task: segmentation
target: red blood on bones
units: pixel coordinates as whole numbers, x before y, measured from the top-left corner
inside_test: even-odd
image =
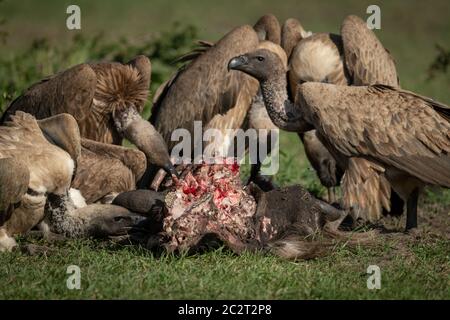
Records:
[[[255,231],[253,217],[256,211],[256,203],[253,197],[244,190],[240,181],[239,166],[235,159],[226,159],[218,164],[202,164],[197,166],[175,185],[169,193],[172,200],[167,203],[168,209],[168,214],[164,220],[164,232],[169,239],[167,247],[171,250],[192,247],[205,233],[219,233],[223,240],[234,243],[238,243],[250,238],[256,239],[257,235]]]
[[[236,192],[233,180],[234,176],[239,176],[239,165],[236,160],[232,157],[232,161],[225,159],[223,164],[216,164],[210,165],[203,163],[194,176],[190,171],[183,180],[180,180],[177,186],[177,190],[181,187],[182,192],[184,193],[183,200],[190,203],[202,197],[205,193],[209,192],[213,194],[213,199],[215,204],[218,208],[225,209],[231,204],[232,205],[236,204],[239,200],[239,193]]]

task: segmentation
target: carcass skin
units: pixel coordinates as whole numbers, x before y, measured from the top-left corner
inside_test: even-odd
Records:
[[[307,259],[319,256],[331,243],[320,243],[312,241],[314,235],[322,232],[339,236],[337,228],[347,214],[314,197],[303,187],[296,185],[265,192],[252,183],[244,187],[241,182],[239,165],[232,159],[223,159],[220,163],[184,166],[179,180],[175,183],[169,179],[164,185],[167,189],[161,193],[150,190],[138,190],[124,193],[116,197],[113,203],[144,214],[148,217],[147,221],[139,225],[135,230],[131,230],[131,240],[145,246],[152,251],[185,252],[198,252],[220,242],[237,254],[243,251],[266,251],[288,259]]]

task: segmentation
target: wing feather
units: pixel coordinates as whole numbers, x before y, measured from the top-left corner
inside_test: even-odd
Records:
[[[351,212],[355,219],[362,218],[369,221],[374,222],[380,218],[384,207],[388,212],[390,209],[390,203],[391,187],[384,174],[385,170],[382,166],[362,158],[349,158],[348,167],[342,179],[343,202],[345,208],[351,208]]]
[[[448,107],[432,100],[407,91],[385,86],[353,87],[331,85],[315,83],[307,83],[301,86],[297,96],[305,116],[319,131],[336,150],[347,157],[362,157],[373,160],[386,166],[390,166],[414,176],[427,183],[450,187],[450,123],[447,117]]]
[[[61,113],[70,113],[79,121],[86,117],[89,112],[90,106],[93,99],[97,81],[96,74],[88,64],[81,64],[47,78],[33,85],[11,103],[2,116],[1,123],[9,119],[9,117],[19,110],[32,114],[38,119],[46,118]]]
[[[249,91],[253,92],[248,98],[247,109],[250,105],[251,100],[258,90],[258,83],[247,75],[237,72],[228,72],[227,65],[230,59],[236,56],[256,49],[259,42],[256,32],[249,26],[242,26],[233,30],[211,47],[206,47],[205,51],[197,57],[185,67],[177,72],[175,76],[161,89],[157,90],[157,98],[155,102],[150,120],[161,134],[170,148],[174,146],[170,139],[173,130],[177,128],[185,128],[193,133],[193,121],[202,121],[205,126],[218,114],[226,114],[230,109],[235,107],[242,92]],[[241,119],[234,119],[238,122],[242,122]]]
[[[374,33],[367,26],[363,20],[356,16],[350,15],[344,21],[341,27],[341,34],[343,41],[344,54],[346,67],[350,75],[353,79],[353,85],[361,85],[384,84],[398,87],[399,83],[394,59],[387,50],[383,46]]]

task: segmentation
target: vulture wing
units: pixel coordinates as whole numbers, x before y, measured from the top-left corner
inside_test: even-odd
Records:
[[[399,83],[394,59],[390,54],[383,46],[374,33],[369,29],[364,21],[356,16],[350,14],[344,21],[341,27],[341,33],[343,44],[346,67],[353,81],[352,85],[364,85],[383,84],[398,87]]]
[[[121,146],[113,145],[102,143],[87,139],[82,139],[81,143],[83,150],[89,150],[94,153],[99,154],[105,157],[118,159],[127,167],[131,170],[138,180],[143,174],[146,168],[146,158],[144,153],[139,150],[133,148],[129,148]]]
[[[247,112],[251,102],[258,89],[257,81],[245,74],[236,72],[228,72],[227,67],[229,60],[236,56],[256,49],[259,42],[256,32],[249,26],[242,26],[233,30],[181,70],[168,82],[163,85],[163,89],[158,90],[150,121],[161,134],[171,150],[174,144],[170,140],[173,130],[177,128],[184,128],[193,133],[194,121],[202,121],[205,127],[217,115],[226,115],[223,120],[216,123],[216,128],[239,128]]]
[[[305,31],[300,22],[296,19],[290,18],[285,21],[281,29],[281,46],[285,51],[288,58],[289,59],[294,48],[301,40],[311,34]]]
[[[315,83],[306,83],[301,86],[297,96],[302,109],[307,120],[313,124],[328,141],[331,146],[347,157],[363,157],[407,173],[427,183],[446,187],[450,187],[450,136],[449,107],[429,99],[407,91],[381,85],[365,87],[356,87],[338,86]]]
[[[266,14],[259,19],[253,27],[261,41],[264,40],[270,41],[280,46],[281,40],[281,28],[278,19],[272,14]]]
[[[0,227],[10,218],[15,206],[20,202],[23,195],[27,192],[30,176],[28,169],[22,161],[14,158],[1,158],[0,161]]]
[[[342,38],[338,35],[327,33],[317,33],[301,40],[293,49],[289,62],[289,84],[292,93],[296,94],[298,85],[306,81],[331,83],[341,85],[347,85],[349,81],[345,68],[342,56]]]
[[[390,204],[391,189],[390,184],[384,175],[385,170],[382,166],[363,158],[355,158],[349,158],[348,166],[342,179],[341,185],[343,194],[344,207],[352,209],[352,214],[355,218],[362,217],[366,220],[373,222],[377,221],[381,217],[382,209],[390,210]]]
[[[0,122],[2,123],[9,119],[9,117],[19,110],[32,114],[38,119],[46,118],[61,113],[69,113],[75,117],[77,121],[81,121],[86,117],[89,112],[96,86],[97,78],[95,73],[88,64],[81,64],[47,78],[33,85],[11,103],[4,113]]]
[[[128,62],[127,64],[133,67],[138,70],[142,78],[142,81],[146,84],[148,89],[150,87],[151,79],[151,63],[148,57],[141,55],[139,55],[133,59]],[[143,104],[142,106],[137,107],[142,110],[144,106]],[[145,104],[145,101],[142,102]]]

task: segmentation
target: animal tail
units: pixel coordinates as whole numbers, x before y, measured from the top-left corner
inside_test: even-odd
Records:
[[[378,233],[374,230],[366,232],[347,232],[325,229],[320,233],[321,239],[313,239],[299,235],[292,234],[272,241],[267,244],[267,248],[269,252],[284,259],[291,260],[308,260],[329,255],[337,248],[344,246],[352,248],[361,245],[370,245],[374,243],[375,235]]]

